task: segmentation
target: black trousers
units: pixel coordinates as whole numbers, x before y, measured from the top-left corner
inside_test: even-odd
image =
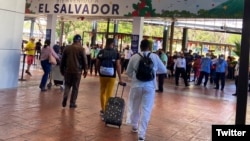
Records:
[[[216,89],[219,89],[219,82],[221,82],[221,90],[223,90],[225,85],[225,72],[216,72],[216,81],[215,79],[216,85]]]
[[[209,73],[202,71],[201,70],[200,74],[197,84],[198,85],[200,85],[202,82],[203,77],[205,77],[204,86],[206,86],[208,81]]]
[[[94,67],[95,75],[97,75],[96,61],[96,59],[91,59],[90,69],[90,73],[91,75],[93,71],[93,67]]]
[[[163,92],[164,78],[165,80],[166,74],[158,74],[158,90],[162,92]]]
[[[191,81],[190,80],[190,77],[191,73],[192,65],[187,65],[186,68],[186,76],[187,80]]]
[[[92,67],[91,66],[91,56],[90,55],[86,55],[87,57],[88,68]]]
[[[175,75],[175,82],[178,87],[179,83],[179,80],[180,74],[183,79],[186,86],[188,86],[188,84],[186,76],[186,72],[184,68],[176,68]]]
[[[121,72],[122,74],[125,70],[126,71],[128,63],[129,63],[129,59],[124,59],[124,61],[122,65],[122,69]]]

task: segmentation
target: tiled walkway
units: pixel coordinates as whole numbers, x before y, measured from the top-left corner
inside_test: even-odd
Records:
[[[126,125],[122,125],[121,129],[110,127],[105,127],[99,116],[100,107],[99,96],[99,88],[98,77],[89,76],[81,81],[79,95],[77,101],[77,109],[61,108],[62,93],[59,87],[53,86],[52,89],[46,92],[40,92],[38,87],[41,77],[42,71],[38,68],[31,70],[33,77],[24,76],[28,81],[19,81],[19,87],[15,89],[0,90],[0,141],[136,141],[138,136],[130,131],[130,126]],[[166,79],[165,84],[164,93],[156,93],[155,103],[147,133],[146,141],[211,141],[211,124],[234,124],[235,116],[235,109],[236,97],[230,95],[235,91],[233,81],[228,81],[226,86],[224,92],[214,90],[212,85],[207,88],[194,86],[193,83],[188,89],[182,85],[176,87],[171,79]],[[129,81],[125,75],[122,76],[126,80],[128,85],[125,90],[124,97],[126,101],[130,86]],[[249,103],[248,108],[247,123],[250,123]]]

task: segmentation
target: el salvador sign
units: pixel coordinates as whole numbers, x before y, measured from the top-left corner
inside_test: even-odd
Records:
[[[101,16],[122,17],[126,16],[133,17],[137,16],[146,17],[169,17],[173,18],[177,17],[190,18],[242,18],[243,14],[244,4],[244,0],[26,0],[26,6],[25,13],[30,14],[66,14],[70,15],[93,16]]]

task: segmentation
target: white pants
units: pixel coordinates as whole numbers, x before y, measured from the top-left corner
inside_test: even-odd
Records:
[[[154,102],[155,90],[155,88],[146,87],[139,87],[137,88],[131,88],[130,93],[128,99],[127,116],[126,123],[132,125],[134,129],[135,128],[138,128],[138,137],[145,137],[147,128]]]

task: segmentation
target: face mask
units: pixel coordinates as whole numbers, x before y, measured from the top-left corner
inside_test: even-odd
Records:
[[[220,57],[220,59],[224,59],[224,57]]]
[[[210,59],[212,57],[208,56],[206,57]]]

